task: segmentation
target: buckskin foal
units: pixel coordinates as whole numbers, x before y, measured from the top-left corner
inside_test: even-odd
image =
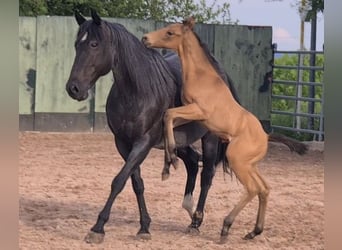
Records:
[[[221,232],[221,242],[226,242],[229,229],[238,214],[256,195],[260,199],[255,228],[246,235],[244,239],[251,239],[263,232],[266,209],[270,188],[258,170],[257,165],[264,157],[267,151],[269,141],[280,141],[292,148],[292,141],[282,141],[283,137],[272,134],[266,134],[257,118],[251,113],[237,103],[234,99],[231,92],[218,73],[211,61],[207,51],[203,49],[199,38],[193,30],[195,23],[194,18],[189,18],[180,23],[172,24],[166,27],[144,35],[142,41],[148,47],[174,49],[181,59],[183,80],[182,97],[183,106],[168,109],[164,116],[165,130],[165,150],[166,160],[176,167],[177,160],[173,128],[191,121],[199,121],[212,132],[219,136],[222,140],[230,142],[226,152],[229,163],[229,167],[246,189],[246,193],[224,220]],[[303,148],[295,151],[301,154],[305,152],[307,148]]]

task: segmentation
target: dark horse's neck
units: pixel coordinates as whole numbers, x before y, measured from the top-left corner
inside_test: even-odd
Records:
[[[169,69],[167,64],[157,50],[147,48],[132,34],[127,31],[125,27],[119,24],[109,24],[111,28],[113,39],[113,62],[112,69],[115,82],[120,91],[120,95],[125,96],[131,100],[134,98],[140,98],[148,100],[152,99],[162,103],[166,103],[163,99],[168,98],[173,99],[176,91],[175,78]]]

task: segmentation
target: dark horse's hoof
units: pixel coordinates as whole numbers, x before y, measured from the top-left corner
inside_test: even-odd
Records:
[[[151,234],[149,233],[139,233],[136,235],[136,239],[141,240],[151,240]]]
[[[196,236],[200,234],[200,232],[198,228],[196,228],[189,226],[186,231],[186,233],[191,235]]]
[[[99,244],[103,242],[105,234],[101,233],[97,233],[92,231],[90,231],[86,236],[84,240],[86,241],[84,242],[90,243]]]

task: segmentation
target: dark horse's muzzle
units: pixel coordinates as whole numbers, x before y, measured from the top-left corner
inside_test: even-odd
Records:
[[[80,85],[75,82],[71,82],[68,81],[67,85],[66,83],[66,90],[71,98],[75,99],[79,101],[81,101],[87,99],[88,95],[88,91],[81,88],[78,86]]]

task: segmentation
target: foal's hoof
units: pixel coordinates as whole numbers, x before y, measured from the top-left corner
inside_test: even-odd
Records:
[[[176,155],[172,156],[171,157],[171,164],[173,165],[174,169],[178,169],[179,163],[179,161]]]
[[[219,241],[218,244],[224,244],[228,242],[228,236],[221,236]]]
[[[86,236],[84,240],[85,240],[86,243],[90,243],[99,244],[103,242],[105,234],[100,233],[96,233],[92,231],[90,231]]]
[[[246,235],[245,235],[243,239],[246,240],[250,240],[255,238],[255,236],[259,235],[253,231],[254,232],[251,232]]]
[[[170,173],[162,172],[162,181],[164,181],[168,179],[170,175]]]
[[[186,231],[187,234],[194,236],[196,236],[200,234],[200,232],[198,228],[196,228],[189,226]]]
[[[151,234],[149,233],[139,233],[136,235],[136,239],[139,240],[151,240]]]

